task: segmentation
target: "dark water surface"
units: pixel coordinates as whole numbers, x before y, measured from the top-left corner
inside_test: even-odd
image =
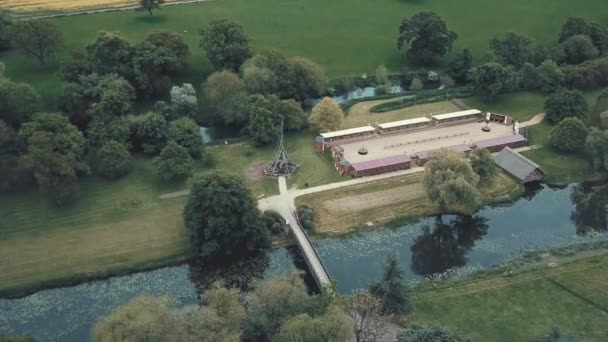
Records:
[[[509,205],[485,208],[472,216],[444,215],[440,218],[432,217],[396,228],[385,228],[367,231],[344,238],[318,240],[317,249],[330,274],[338,283],[341,292],[348,293],[364,288],[380,274],[383,260],[388,253],[395,252],[411,280],[420,280],[427,276],[448,271],[452,273],[466,272],[495,265],[526,251],[556,247],[582,242],[606,240],[606,209],[608,190],[591,192],[593,188],[587,185],[552,188],[538,185],[529,189],[525,197]],[[238,286],[245,290],[253,279],[292,272],[301,268],[301,262],[292,249],[279,248],[231,266],[212,269],[200,264],[172,267],[89,283],[67,288],[45,290],[24,298],[11,300],[0,300],[0,329],[17,334],[31,332],[42,341],[87,341],[92,324],[100,317],[139,294],[164,295],[173,296],[180,305],[197,304],[202,290],[215,280],[222,279],[228,284]],[[576,204],[570,198],[572,193],[576,194]]]

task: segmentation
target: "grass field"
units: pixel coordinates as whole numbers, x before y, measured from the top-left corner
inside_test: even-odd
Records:
[[[70,12],[82,10],[88,10],[100,8],[113,8],[129,6],[133,6],[134,1],[130,0],[2,0],[2,6],[4,10],[17,12],[18,13],[47,12]],[[168,0],[166,3],[176,2],[176,0]]]
[[[169,29],[183,34],[193,53],[191,67],[182,78],[198,85],[209,71],[209,67],[198,45],[198,29],[213,19],[227,17],[234,19],[243,25],[250,36],[255,49],[276,48],[289,54],[306,56],[321,64],[331,77],[354,74],[373,73],[377,65],[384,64],[392,71],[402,71],[404,54],[396,49],[397,29],[402,19],[423,10],[434,10],[445,18],[450,28],[460,34],[453,51],[470,48],[477,57],[487,51],[489,38],[510,30],[526,34],[542,42],[556,40],[560,27],[568,16],[580,16],[608,24],[608,9],[602,0],[586,0],[573,2],[568,0],[515,0],[507,3],[499,0],[469,0],[455,1],[429,0],[412,2],[389,0],[336,0],[332,1],[314,0],[218,0],[210,2],[167,7],[152,19],[142,12],[127,11],[57,18],[52,20],[64,31],[66,46],[58,57],[60,63],[64,62],[72,51],[79,49],[92,41],[99,31],[104,30],[119,32],[135,42],[141,39],[149,32],[156,29]],[[57,73],[58,67],[40,68],[29,58],[25,58],[19,53],[12,52],[1,57],[7,66],[7,75],[13,79],[32,83],[44,96],[49,105],[54,105],[61,88]],[[442,67],[451,56],[447,56],[437,67]]]
[[[608,293],[606,285],[608,281],[608,254],[603,254],[572,261],[553,268],[544,266],[511,276],[504,274],[482,274],[460,282],[440,284],[415,292],[413,305],[414,319],[422,321],[436,321],[471,337],[473,341],[535,341],[538,336],[544,334],[553,326],[558,326],[576,336],[578,341],[604,341],[608,333]]]
[[[406,220],[437,213],[437,209],[431,204],[421,186],[422,174],[409,175],[333,190],[326,191],[296,198],[296,205],[306,205],[312,207],[315,211],[316,224],[315,233],[335,235],[348,233],[366,226],[367,222],[373,222],[376,226],[392,222],[396,220]],[[501,172],[490,187],[482,188],[482,192],[484,205],[500,202],[505,202],[520,195],[523,187],[512,179]],[[387,193],[397,190],[391,201],[385,201]],[[342,204],[337,208],[331,204],[337,200]],[[478,208],[467,208],[468,213]]]

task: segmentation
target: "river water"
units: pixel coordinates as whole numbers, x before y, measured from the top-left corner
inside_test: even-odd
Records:
[[[412,281],[420,281],[431,275],[446,272],[457,273],[490,267],[527,251],[556,247],[583,242],[607,240],[605,203],[594,198],[592,202],[603,205],[583,209],[574,205],[570,198],[574,185],[554,189],[544,185],[528,189],[525,197],[511,204],[485,208],[470,217],[448,215],[427,218],[395,228],[379,228],[343,238],[324,239],[317,242],[318,252],[333,279],[337,281],[340,291],[345,294],[364,288],[380,275],[383,261],[388,253],[396,253],[404,269]],[[31,333],[43,341],[87,341],[91,327],[97,319],[139,294],[168,295],[174,298],[179,305],[197,304],[203,289],[215,280],[222,279],[228,284],[238,286],[246,290],[253,280],[303,270],[301,260],[294,249],[278,248],[228,267],[210,268],[200,264],[178,266],[113,278],[103,281],[95,281],[73,287],[45,290],[21,299],[0,300],[0,329],[14,334]],[[596,207],[600,208],[600,214],[595,216],[590,212]],[[601,218],[593,221],[592,216]]]

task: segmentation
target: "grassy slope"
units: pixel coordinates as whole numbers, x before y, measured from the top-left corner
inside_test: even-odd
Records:
[[[435,287],[415,292],[413,310],[415,319],[423,321],[436,321],[458,330],[471,337],[475,341],[534,341],[536,336],[546,333],[551,326],[558,326],[576,335],[579,341],[603,341],[608,334],[608,327],[605,323],[608,318],[608,293],[605,285],[608,281],[608,254],[578,260],[552,268],[542,267],[513,276],[489,274],[477,276],[460,282],[441,284]]]
[[[465,47],[470,48],[477,57],[486,52],[490,37],[511,30],[527,34],[543,42],[556,39],[560,26],[568,16],[580,16],[608,24],[608,13],[603,0],[570,1],[566,0],[515,0],[507,3],[497,0],[470,0],[454,1],[432,0],[411,2],[388,0],[337,0],[333,1],[313,0],[220,0],[211,2],[163,8],[162,14],[149,20],[143,12],[128,11],[68,17],[53,19],[65,33],[66,47],[59,56],[59,61],[65,61],[71,51],[81,48],[93,39],[100,30],[117,31],[135,42],[154,29],[169,29],[182,33],[193,51],[192,67],[183,78],[198,85],[210,70],[198,46],[198,29],[212,19],[228,17],[240,22],[249,34],[256,49],[278,48],[289,54],[309,57],[324,66],[330,76],[373,72],[378,65],[385,64],[392,70],[402,69],[403,59],[395,44],[398,25],[402,19],[422,10],[434,10],[445,18],[450,28],[460,34],[453,50],[458,51]],[[49,104],[54,104],[61,88],[55,68],[41,70],[29,59],[24,59],[20,54],[11,53],[1,58],[7,65],[8,77],[33,83],[45,97]]]

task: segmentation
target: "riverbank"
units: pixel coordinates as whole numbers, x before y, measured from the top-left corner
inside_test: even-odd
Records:
[[[295,201],[297,206],[306,205],[315,210],[316,227],[313,235],[322,236],[333,236],[353,233],[363,229],[386,225],[395,225],[414,220],[420,217],[438,214],[438,210],[428,199],[422,185],[422,173],[417,173],[333,190],[297,197]],[[482,206],[509,202],[519,198],[524,192],[523,186],[501,171],[490,185],[481,189],[482,195]],[[466,208],[462,213],[471,213],[480,208]]]
[[[428,283],[416,289],[413,298],[413,315],[410,319],[439,322],[468,336],[474,341],[502,341],[531,340],[547,332],[551,327],[556,326],[574,335],[581,341],[601,341],[608,333],[608,327],[605,323],[608,316],[608,293],[603,290],[608,282],[608,244],[604,242],[563,248],[536,253],[532,259],[515,259],[516,267],[512,264],[473,274],[460,281],[445,281]]]

